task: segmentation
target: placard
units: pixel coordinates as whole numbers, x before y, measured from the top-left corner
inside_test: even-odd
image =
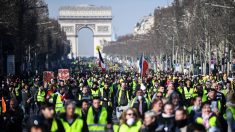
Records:
[[[50,71],[44,71],[43,74],[43,82],[50,82],[52,78],[53,80],[54,77],[54,72]]]
[[[69,78],[69,69],[58,69],[58,79],[61,80],[68,80]]]

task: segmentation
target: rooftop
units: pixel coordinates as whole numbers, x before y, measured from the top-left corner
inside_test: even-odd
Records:
[[[111,12],[112,8],[111,7],[105,6],[99,6],[91,5],[81,4],[83,5],[69,6],[63,6],[59,8],[60,11],[65,10],[110,10]]]

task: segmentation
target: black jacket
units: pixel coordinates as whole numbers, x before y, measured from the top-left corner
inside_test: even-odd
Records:
[[[14,111],[10,109],[3,115],[2,114],[3,120],[4,129],[8,132],[8,131],[11,132],[18,131],[16,132],[21,132],[22,130],[22,123],[24,115],[23,111],[20,107],[16,108],[16,110],[14,110]]]
[[[156,132],[157,127],[157,123],[155,121],[154,123],[149,125],[150,126],[145,126],[145,128],[141,128],[140,131],[141,132]]]
[[[147,110],[148,112],[148,106],[149,108],[148,104],[149,106],[148,101],[147,103],[145,97],[142,97],[142,115],[140,113],[139,108],[140,102],[137,98],[137,97],[132,100],[135,102],[130,102],[134,104],[133,105],[132,107],[136,109],[137,109],[137,110],[140,116],[141,115],[142,117]]]
[[[158,127],[156,131],[159,132],[174,132],[175,130],[175,123],[174,119],[175,121],[174,115],[170,116],[167,116],[163,113],[157,117],[157,121]]]

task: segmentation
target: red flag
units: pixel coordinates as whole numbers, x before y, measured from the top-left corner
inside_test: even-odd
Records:
[[[4,97],[2,95],[2,113],[5,113],[6,111],[6,103]]]
[[[148,69],[148,63],[145,59],[143,62],[143,70],[141,71],[143,71],[142,75],[145,75]]]
[[[145,76],[146,73],[148,69],[148,63],[146,59],[145,61],[144,54],[142,54],[142,55],[139,62],[139,71],[141,75],[141,77]]]

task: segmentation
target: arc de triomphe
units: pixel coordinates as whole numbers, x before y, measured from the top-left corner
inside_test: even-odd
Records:
[[[77,34],[81,28],[89,28],[92,30],[93,34],[94,44],[93,43],[94,48],[94,52],[93,56],[98,56],[96,49],[97,45],[102,46],[102,43],[105,43],[111,41],[112,31],[112,11],[111,7],[96,6],[90,5],[80,5],[78,6],[66,6],[60,7],[59,12],[59,18],[58,18],[61,28],[66,32],[67,38],[70,42],[71,46],[71,52],[69,56],[70,58],[74,57],[75,58],[79,56],[80,56],[78,52],[78,48],[83,48],[77,46],[79,42],[76,41],[78,41],[77,37],[79,36]]]

